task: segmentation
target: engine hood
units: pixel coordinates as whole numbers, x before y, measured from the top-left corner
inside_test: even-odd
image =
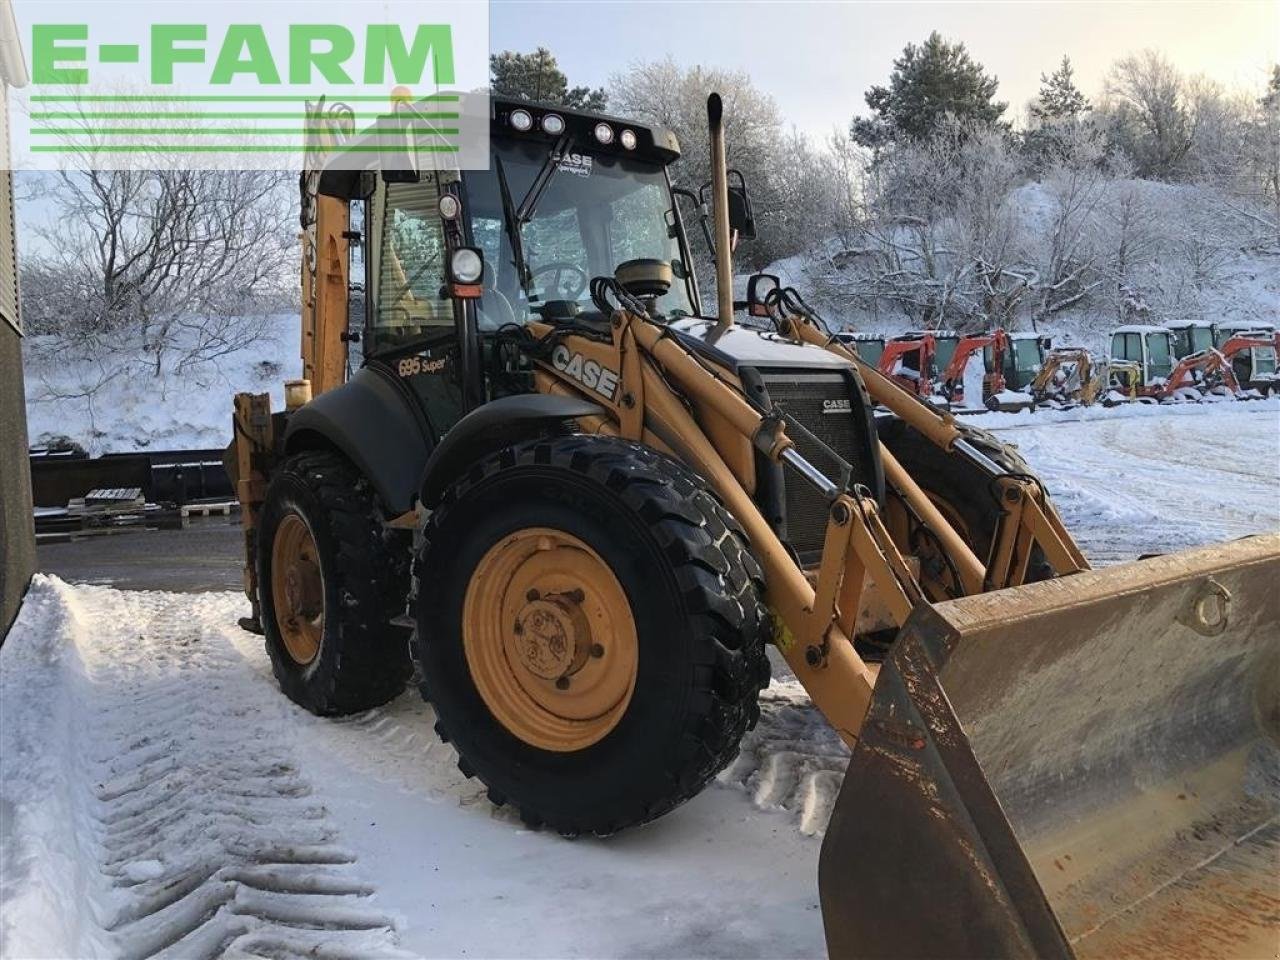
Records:
[[[772,332],[758,330],[736,324],[715,335],[716,322],[701,318],[690,317],[671,322],[667,327],[692,349],[723,366],[734,368],[739,366],[771,368],[795,368],[845,370],[853,365],[831,352],[811,345],[797,343],[783,338]]]

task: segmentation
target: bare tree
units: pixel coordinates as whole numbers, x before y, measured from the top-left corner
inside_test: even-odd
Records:
[[[1113,139],[1135,162],[1138,175],[1145,178],[1172,179],[1185,173],[1184,161],[1194,142],[1194,118],[1185,98],[1185,84],[1180,74],[1162,54],[1152,49],[1122,59],[1114,65],[1108,78],[1103,113],[1110,125]]]
[[[739,260],[754,268],[799,251],[777,237],[786,235],[786,230],[773,230],[785,213],[783,196],[789,189],[789,183],[805,173],[787,157],[782,126],[774,100],[754,86],[746,72],[696,66],[688,68],[669,57],[659,61],[631,63],[625,71],[612,75],[609,84],[609,106],[621,115],[632,116],[672,129],[681,145],[682,157],[672,172],[676,185],[695,191],[710,179],[706,100],[709,93],[718,91],[724,102],[726,149],[729,166],[741,172],[748,183],[759,228],[760,239],[741,250]],[[695,252],[704,258],[709,255],[700,237],[695,237]]]
[[[38,329],[76,337],[109,335],[123,347],[141,349],[157,376],[171,351],[182,365],[209,359],[251,343],[261,335],[262,298],[276,305],[291,282],[296,258],[288,218],[288,175],[274,171],[220,171],[165,169],[105,171],[87,168],[59,171],[45,199],[57,210],[49,225],[37,231],[36,251],[22,271],[24,284],[34,284],[56,309],[34,305]],[[39,299],[27,288],[23,299],[29,304]]]
[[[1055,160],[1043,175],[1043,184],[1057,203],[1044,240],[1044,258],[1037,290],[1037,304],[1031,321],[1036,328],[1051,315],[1079,304],[1104,282],[1096,270],[1096,258],[1088,248],[1097,208],[1105,193],[1108,182],[1108,165],[1100,133],[1091,123],[1059,125],[1055,131],[1054,152]]]

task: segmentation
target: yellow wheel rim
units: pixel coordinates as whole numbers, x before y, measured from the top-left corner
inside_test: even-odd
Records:
[[[291,513],[284,517],[276,531],[272,545],[271,586],[275,616],[287,653],[297,664],[306,665],[313,661],[319,651],[324,625],[324,586],[315,540],[305,521],[297,514]]]
[[[632,698],[638,670],[638,645],[634,619],[626,595],[611,569],[595,551],[575,536],[550,528],[531,528],[507,536],[488,550],[476,568],[466,593],[463,610],[463,645],[470,674],[489,711],[512,734],[531,746],[558,752],[578,751],[601,740],[616,727]]]

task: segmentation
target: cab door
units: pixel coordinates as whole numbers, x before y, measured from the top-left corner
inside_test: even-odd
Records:
[[[370,306],[365,355],[368,363],[397,378],[414,396],[438,438],[468,411],[469,380],[478,374],[468,359],[470,353],[463,308],[447,294],[445,229],[438,210],[442,173],[423,172],[419,183],[380,183],[370,203],[368,232]]]

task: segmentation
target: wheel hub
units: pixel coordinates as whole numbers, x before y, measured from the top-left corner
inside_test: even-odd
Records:
[[[520,664],[531,673],[544,679],[553,680],[564,678],[580,669],[592,647],[591,630],[580,605],[572,596],[556,595],[552,597],[527,602],[516,617],[513,630],[515,654]]]
[[[490,548],[475,569],[463,605],[463,644],[473,681],[489,709],[508,731],[536,747],[559,751],[582,749],[607,735],[622,717],[633,691],[638,668],[638,647],[634,622],[625,592],[604,560],[580,539],[562,531],[533,527],[508,536]]]
[[[318,559],[318,551],[313,537],[305,522],[299,515],[291,513],[282,519],[276,531],[272,545],[271,584],[276,621],[287,652],[299,664],[309,664],[318,653],[323,634],[324,598],[323,579]]]

